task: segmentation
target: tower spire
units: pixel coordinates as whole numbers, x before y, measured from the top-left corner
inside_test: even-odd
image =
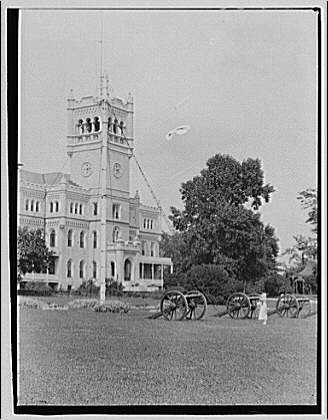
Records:
[[[103,40],[104,36],[103,17],[103,11],[101,14],[101,38],[99,42],[100,46],[100,57],[99,84],[99,93],[101,99],[103,97],[104,83],[104,55]]]

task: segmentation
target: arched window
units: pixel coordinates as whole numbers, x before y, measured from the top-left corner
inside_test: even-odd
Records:
[[[110,116],[108,119],[108,132],[111,132],[112,130],[112,119]]]
[[[38,212],[39,212],[40,208],[40,205],[39,201],[36,201],[35,206],[35,211]]]
[[[67,245],[68,247],[72,247],[73,241],[73,232],[74,231],[70,230],[68,232],[68,240]]]
[[[97,117],[94,117],[94,131],[97,132],[100,130],[100,124],[99,117],[95,116]]]
[[[83,213],[83,206],[81,203],[79,206],[79,214],[82,215]]]
[[[95,231],[93,231],[93,248],[97,248],[97,232]]]
[[[97,264],[94,260],[93,262],[93,278],[96,279],[97,277]]]
[[[115,228],[114,226],[113,233],[113,242],[117,242],[119,235],[120,229],[116,226]]]
[[[52,213],[54,209],[54,207],[53,202],[50,202],[50,212]]]
[[[79,134],[83,134],[84,132],[84,128],[83,119],[80,119],[78,125],[79,130]]]
[[[146,227],[146,219],[144,219],[144,223],[143,224],[145,229]]]
[[[83,260],[81,260],[79,264],[79,275],[80,279],[82,279],[86,276],[84,274],[85,264]]]
[[[150,225],[150,221],[151,220],[147,219],[147,229],[149,229]]]
[[[93,205],[93,215],[98,215],[98,203],[94,202]]]
[[[74,205],[74,204],[72,201],[70,204],[70,213],[73,213]]]
[[[30,207],[30,211],[34,211],[34,200],[31,200]]]
[[[67,277],[70,278],[72,277],[72,260],[68,260],[67,265]]]
[[[153,229],[153,220],[150,220],[150,229]]]
[[[116,135],[117,134],[118,128],[118,121],[116,118],[114,121],[113,127],[113,131]]]
[[[27,199],[25,203],[25,210],[28,211],[29,209],[29,200]]]
[[[113,277],[114,279],[115,275],[115,264],[112,260],[111,265],[111,277]]]
[[[124,125],[123,121],[120,121],[119,127],[120,127],[121,134],[123,135]]]
[[[89,134],[92,130],[92,126],[90,118],[87,118],[86,121],[86,127],[88,133],[89,131]]]
[[[56,245],[56,234],[54,229],[52,229],[50,233],[50,242],[49,240],[50,247],[55,247]]]
[[[78,210],[79,204],[77,203],[75,203],[75,209],[74,213],[77,214],[78,214]]]
[[[58,212],[59,210],[59,203],[57,200],[55,203],[55,211]]]
[[[85,235],[84,231],[81,231],[80,234],[80,248],[84,248],[85,246]]]
[[[126,261],[125,259],[124,268],[124,280],[126,281],[130,281],[131,279],[131,263],[129,259],[127,259]]]

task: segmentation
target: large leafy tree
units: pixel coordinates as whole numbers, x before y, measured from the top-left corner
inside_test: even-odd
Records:
[[[249,158],[241,163],[232,157],[227,155],[218,154],[208,160],[206,168],[197,176],[183,184],[180,190],[184,206],[183,210],[172,207],[170,218],[178,233],[171,238],[164,238],[163,247],[167,255],[171,255],[178,271],[185,271],[194,265],[205,264],[214,264],[223,266],[231,275],[245,282],[254,282],[275,268],[275,258],[278,252],[277,240],[274,235],[274,230],[271,226],[263,224],[258,211],[263,202],[268,202],[274,189],[270,184],[264,184],[264,176],[259,159]]]
[[[26,227],[19,227],[18,232],[18,269],[19,273],[24,275],[25,273],[34,271],[38,273],[43,271],[49,267],[50,261],[53,254],[48,248],[45,241],[43,230],[39,229],[31,230]]]
[[[318,216],[317,199],[317,189],[309,188],[300,192],[297,198],[300,202],[303,209],[309,209],[308,214],[308,218],[305,223],[309,223],[313,225],[313,227],[312,232],[317,233]]]

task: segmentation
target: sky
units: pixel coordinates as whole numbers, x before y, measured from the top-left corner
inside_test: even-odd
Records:
[[[20,160],[25,169],[38,172],[69,171],[66,149],[66,100],[72,88],[77,99],[89,95],[97,95],[99,80],[101,22],[103,18],[104,66],[109,75],[115,96],[125,99],[130,91],[134,98],[135,153],[166,213],[172,205],[182,209],[180,184],[199,174],[210,157],[218,153],[228,154],[241,161],[250,157],[261,159],[266,181],[275,187],[270,202],[261,207],[262,220],[275,228],[281,252],[294,244],[293,234],[311,235],[311,227],[305,223],[308,214],[302,209],[296,197],[301,190],[317,187],[317,38],[316,13],[312,11],[101,11],[94,10],[73,11],[23,10],[21,16],[21,79]],[[131,196],[138,189],[145,204],[155,204],[134,163],[132,163],[131,180]],[[165,137],[170,130],[179,125],[190,125],[190,132],[167,141]]]

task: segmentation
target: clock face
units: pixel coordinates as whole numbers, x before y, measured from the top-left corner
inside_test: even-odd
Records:
[[[113,166],[113,175],[117,178],[121,177],[123,173],[123,171],[122,167],[120,163],[114,163]]]
[[[92,173],[92,166],[90,162],[84,162],[81,167],[81,172],[82,176],[87,177],[91,175]]]

